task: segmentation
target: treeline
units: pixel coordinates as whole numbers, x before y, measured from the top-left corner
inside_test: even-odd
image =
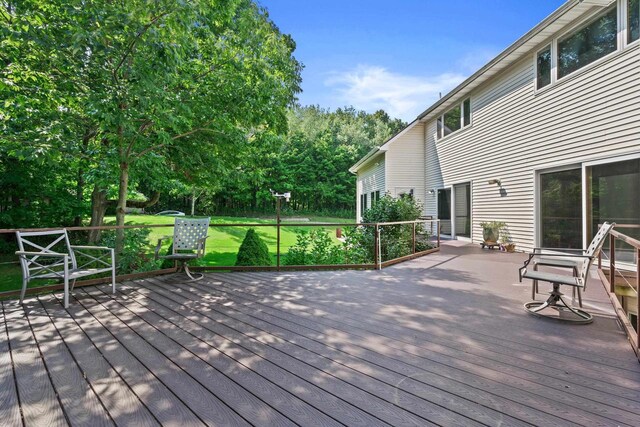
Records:
[[[264,140],[241,153],[238,164],[221,175],[217,191],[196,190],[196,210],[213,214],[274,214],[274,199],[270,193],[271,189],[281,193],[290,190],[292,197],[284,209],[292,214],[309,213],[349,216],[355,216],[355,176],[349,173],[348,168],[373,148],[380,145],[407,125],[400,120],[390,118],[386,112],[379,110],[372,114],[350,108],[339,109],[331,111],[315,106],[299,107],[288,111],[288,131],[285,135]],[[182,197],[167,197],[160,202],[156,209],[177,209],[189,211],[192,196],[186,195]]]

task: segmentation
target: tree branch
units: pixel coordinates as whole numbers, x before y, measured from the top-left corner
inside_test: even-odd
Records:
[[[151,19],[151,21],[144,26],[135,36],[131,41],[124,54],[112,72],[113,76],[115,82],[118,82],[117,74],[120,69],[123,65],[126,60],[131,54],[136,44],[145,33],[156,23],[161,19],[166,16],[172,12],[164,12]]]

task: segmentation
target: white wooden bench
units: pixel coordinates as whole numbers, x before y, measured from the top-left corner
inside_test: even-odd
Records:
[[[66,228],[52,231],[16,232],[19,251],[15,252],[19,258],[23,275],[22,288],[20,296],[20,303],[23,303],[27,287],[29,282],[36,279],[61,279],[64,283],[64,307],[69,308],[69,281],[72,289],[77,279],[106,272],[111,272],[112,290],[115,294],[115,254],[113,248],[94,246],[75,246],[70,244]],[[78,258],[82,258],[82,264],[78,265]]]

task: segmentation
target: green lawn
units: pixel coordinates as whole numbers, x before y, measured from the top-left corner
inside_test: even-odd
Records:
[[[220,266],[229,266],[235,264],[237,252],[246,233],[250,226],[234,226],[230,225],[221,227],[211,227],[207,241],[205,255],[199,265]],[[310,217],[308,222],[297,221],[283,218],[281,223],[293,225],[281,227],[281,254],[286,253],[291,246],[296,242],[296,230],[317,228],[309,225],[311,223],[352,223],[353,219],[318,217]],[[173,224],[174,217],[147,215],[127,215],[127,224],[136,225],[148,225]],[[274,263],[276,259],[277,231],[276,226],[260,226],[254,228],[267,245]],[[211,217],[211,224],[275,224],[275,218],[270,219],[239,217]],[[151,228],[150,239],[154,247],[159,237],[172,235],[172,227]],[[104,219],[106,224],[115,224],[115,217],[108,217]],[[322,227],[328,231],[335,239],[335,227]],[[168,246],[168,240],[165,245],[165,251]]]
[[[211,227],[206,244],[205,256],[199,261],[199,265],[218,266],[231,266],[235,264],[237,252],[246,232],[251,226],[236,227],[231,224],[275,224],[275,219],[236,217],[211,217],[211,224],[230,224],[220,227]],[[281,254],[285,254],[296,241],[295,230],[318,228],[310,226],[311,223],[353,223],[353,219],[320,217],[309,217],[310,222],[295,221],[283,217],[282,223],[295,225],[281,227]],[[20,289],[21,273],[15,255],[0,255],[0,291]],[[148,215],[135,215],[131,214],[126,216],[126,224],[131,225],[172,225],[175,217]],[[276,262],[276,254],[277,230],[275,226],[263,226],[254,228],[268,246],[274,266]],[[148,254],[151,258],[158,238],[172,235],[174,229],[170,226],[150,229]],[[115,225],[115,217],[105,217],[105,225]],[[323,227],[335,239],[335,227]],[[29,286],[37,286],[43,282],[34,281]],[[165,253],[170,241],[166,241],[163,249]]]

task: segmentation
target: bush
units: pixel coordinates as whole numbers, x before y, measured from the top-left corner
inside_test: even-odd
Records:
[[[344,264],[344,250],[341,246],[334,244],[328,232],[324,230],[313,229],[312,231],[296,230],[296,244],[290,248],[288,252],[283,259],[283,265],[327,265]]]
[[[149,242],[149,235],[151,230],[147,228],[139,229],[125,229],[125,236],[124,246],[122,254],[116,254],[117,260],[117,274],[124,274],[157,270],[160,263],[154,259],[152,254],[153,250]],[[103,232],[100,245],[102,246],[115,247],[116,234],[115,230],[108,230]]]
[[[267,266],[272,265],[267,246],[254,229],[249,229],[246,234],[237,254],[236,266]]]
[[[422,212],[422,206],[412,198],[408,197],[393,198],[386,194],[370,208],[363,213],[363,223],[375,223],[409,221],[414,221],[420,217]],[[412,224],[402,225],[382,226],[380,231],[382,261],[388,260],[411,254],[413,247],[413,228]],[[345,244],[349,254],[350,262],[357,263],[373,263],[375,258],[374,246],[375,240],[375,229],[371,226],[363,226],[345,234]],[[416,225],[416,252],[422,251],[429,248],[428,235],[421,225]]]

